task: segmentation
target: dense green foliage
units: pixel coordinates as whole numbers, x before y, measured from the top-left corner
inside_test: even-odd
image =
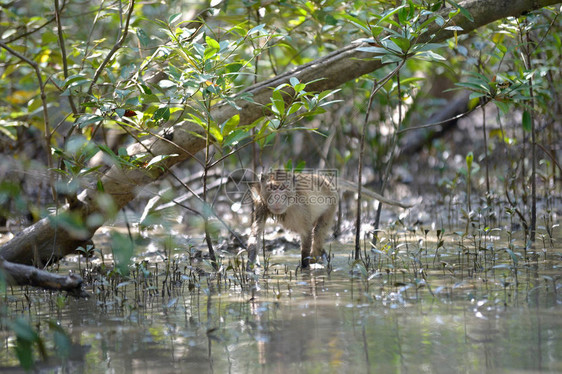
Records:
[[[221,151],[214,158],[227,154],[251,137],[263,146],[274,139],[266,135],[289,129],[301,119],[319,112],[326,95],[314,95],[305,91],[306,82],[293,82],[298,94],[286,108],[280,86],[274,90],[271,101],[272,115],[258,123],[239,126],[235,116],[225,123],[215,123],[210,115],[210,107],[220,100],[229,101],[232,95],[244,88],[348,44],[358,38],[371,38],[373,46],[363,49],[385,62],[405,62],[404,67],[374,96],[370,121],[374,126],[367,139],[374,170],[384,170],[401,131],[426,120],[426,115],[443,102],[428,95],[444,96],[437,85],[471,90],[472,105],[494,103],[507,125],[489,132],[491,149],[503,143],[517,154],[527,141],[533,123],[539,120],[547,130],[539,143],[549,150],[556,135],[555,123],[558,98],[560,43],[558,13],[553,9],[544,9],[523,19],[511,19],[490,25],[474,34],[458,36],[444,44],[416,43],[422,31],[433,24],[448,30],[463,31],[455,25],[455,17],[471,18],[467,11],[453,2],[445,2],[453,9],[446,19],[434,12],[443,7],[443,2],[407,2],[395,8],[388,2],[299,1],[275,3],[245,2],[219,2],[186,12],[181,3],[174,5],[127,2],[99,3],[62,1],[4,5],[2,11],[0,110],[1,151],[23,171],[30,168],[30,162],[40,161],[44,166],[41,192],[38,206],[21,194],[22,176],[12,176],[4,180],[2,190],[3,218],[31,211],[36,220],[57,194],[72,195],[79,191],[83,177],[98,173],[98,167],[88,162],[99,149],[115,162],[130,167],[156,167],[161,160],[175,155],[163,155],[146,163],[141,154],[132,158],[116,145],[111,148],[105,144],[110,128],[128,134],[137,141],[158,132],[161,126],[182,120],[193,121],[206,129]],[[350,84],[338,97],[346,101],[332,106],[331,114],[320,117],[309,125],[300,120],[298,127],[317,128],[319,134],[336,133],[337,137],[349,137],[363,121],[353,113],[364,113],[372,77],[362,82]],[[328,155],[328,163],[341,169],[353,156],[354,142],[345,142]],[[513,109],[524,111],[522,127],[511,125]],[[296,156],[295,162],[313,157],[310,153]],[[374,79],[382,79],[388,71],[376,72]],[[320,148],[322,139],[312,135]],[[547,156],[544,163],[553,164]]]

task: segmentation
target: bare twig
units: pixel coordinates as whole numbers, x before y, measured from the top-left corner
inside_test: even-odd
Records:
[[[94,76],[87,91],[88,95],[92,95],[93,88],[97,81],[101,75],[105,67],[113,57],[116,52],[120,49],[126,38],[128,34],[129,28],[130,19],[132,15],[134,8],[135,0],[131,0],[129,4],[129,9],[124,27],[122,28],[120,37],[113,47],[104,60],[97,69],[94,74]]]
[[[43,24],[27,32],[20,34],[8,39],[8,40],[1,41],[7,44],[10,44],[20,39],[28,36],[34,34],[34,33],[39,31],[55,21],[55,17],[52,17],[52,18],[48,20]]]
[[[543,151],[553,163],[560,171],[562,174],[562,168],[555,158],[552,153],[547,150],[542,144],[538,143],[536,145],[543,150]]]
[[[68,78],[68,68],[67,57],[62,27],[61,20],[61,13],[62,9],[59,6],[59,0],[55,0],[55,17],[57,25],[58,37],[59,43],[61,50],[61,57],[63,64],[63,69],[64,79]],[[73,100],[72,96],[69,95],[68,98],[69,104],[74,115],[78,114],[76,107]]]

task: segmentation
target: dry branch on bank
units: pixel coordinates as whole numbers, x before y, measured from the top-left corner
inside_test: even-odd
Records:
[[[79,297],[85,297],[89,295],[82,289],[83,279],[75,274],[63,275],[56,274],[43,270],[31,266],[13,263],[0,258],[0,275],[2,275],[9,285],[14,285],[23,286],[28,285],[45,289],[59,291],[65,291],[74,296]]]
[[[379,69],[382,65],[380,60],[373,59],[373,54],[362,52],[357,48],[365,46],[364,42],[359,41],[316,60],[298,67],[288,72],[248,88],[243,93],[252,95],[253,103],[243,100],[236,100],[237,108],[225,102],[212,107],[211,114],[216,123],[222,123],[236,114],[240,115],[240,126],[246,125],[265,115],[264,108],[270,101],[272,88],[288,82],[291,77],[295,77],[302,82],[313,82],[306,87],[309,91],[322,91],[336,88],[342,84]],[[167,130],[166,136],[155,136],[142,143],[130,146],[126,151],[131,155],[148,152],[154,156],[175,154],[179,156],[168,158],[161,163],[165,168],[153,168],[149,170],[129,169],[113,166],[101,179],[104,188],[104,192],[112,196],[118,209],[123,207],[136,196],[138,189],[161,177],[168,168],[191,157],[205,147],[204,137],[194,135],[194,133],[202,135],[202,128],[190,122],[182,122]],[[80,236],[67,232],[53,225],[48,217],[24,230],[9,242],[0,247],[0,255],[9,261],[28,264],[43,264],[55,261],[74,251],[78,247],[91,238],[97,229],[103,224],[103,220],[98,220],[96,224],[87,227],[87,231]],[[558,3],[558,0],[512,0],[508,1],[488,0],[463,1],[461,5],[471,13],[474,23],[463,17],[455,18],[455,25],[463,29],[462,33],[466,33],[497,20],[511,16],[517,17],[536,9]],[[98,214],[106,218],[102,207],[97,205],[96,200],[98,193],[97,185],[84,190],[78,197],[80,203],[79,211],[85,222],[88,216]],[[441,42],[453,36],[453,31],[435,29],[430,29],[418,42]],[[443,10],[445,14],[450,10]]]

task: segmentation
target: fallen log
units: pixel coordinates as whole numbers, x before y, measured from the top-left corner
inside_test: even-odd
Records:
[[[76,297],[87,297],[88,293],[82,288],[83,282],[82,278],[75,274],[62,275],[56,274],[31,266],[12,263],[0,257],[0,279],[4,279],[8,285],[28,286],[38,287],[49,290],[61,291],[65,291]]]

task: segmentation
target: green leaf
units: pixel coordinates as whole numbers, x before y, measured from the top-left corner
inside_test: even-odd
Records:
[[[262,24],[258,25],[249,30],[247,34],[248,36],[253,34],[264,30],[265,24]]]
[[[67,78],[64,82],[63,84],[63,88],[66,88],[77,85],[78,84],[72,84],[74,83],[81,82],[81,84],[88,82],[87,78],[83,75],[77,74],[79,75],[72,75]]]
[[[11,29],[7,29],[6,32],[5,30],[1,37],[3,39],[7,39],[13,35],[15,35],[17,31],[16,27]]]
[[[444,28],[446,29],[444,30],[457,31],[463,31],[463,28],[459,26],[449,26]]]
[[[389,18],[391,17],[402,9],[406,7],[406,5],[404,4],[387,12],[383,13],[383,17],[378,21],[376,25],[381,25],[384,21],[388,20],[390,22]]]
[[[216,124],[212,123],[209,128],[208,130],[210,134],[210,135],[214,137],[218,143],[222,143],[224,138],[223,135],[220,130]]]
[[[316,96],[318,97],[318,101],[322,101],[325,98],[331,95],[333,95],[338,92],[342,90],[341,89],[337,89],[335,90],[326,90],[321,92]]]
[[[501,113],[505,115],[509,113],[510,109],[510,105],[507,103],[501,101],[495,100],[492,102],[497,106]]]
[[[31,343],[27,341],[17,338],[15,350],[16,351],[16,355],[20,363],[21,367],[25,370],[30,370],[34,365],[33,352],[33,348]]]
[[[285,103],[282,95],[280,91],[278,90],[274,90],[272,94],[272,96],[271,100],[273,104],[272,111],[277,114],[282,116],[285,112]]]
[[[359,19],[348,14],[342,14],[338,16],[348,21],[362,30],[367,34],[371,34],[371,31],[366,22],[363,21]]]
[[[231,133],[239,124],[240,120],[240,115],[236,114],[223,123],[221,130],[223,136],[225,137]]]
[[[399,54],[403,51],[401,49],[394,41],[390,40],[385,40],[383,41],[382,42],[383,46],[387,48],[388,50],[393,51]]]
[[[300,109],[302,108],[303,104],[300,102],[296,102],[292,103],[287,112],[288,117],[289,116],[295,113]]]
[[[482,92],[472,92],[469,96],[469,100],[475,99],[478,98],[487,96],[487,94]]]
[[[306,86],[306,84],[302,83],[300,83],[296,85],[295,84],[294,89],[296,93],[300,93],[304,91],[304,89]]]
[[[517,266],[518,264],[518,258],[514,252],[510,249],[506,248],[506,251],[510,256],[513,262],[514,266]]]
[[[415,45],[412,49],[412,51],[416,52],[420,52],[424,51],[433,50],[440,48],[446,47],[447,45],[443,43],[427,43],[425,44],[419,44]]]
[[[420,58],[425,59],[432,61],[446,61],[446,58],[432,51],[425,51],[417,54],[416,53],[416,58]]]
[[[203,55],[205,59],[209,59],[213,57],[218,53],[220,49],[220,45],[217,41],[212,38],[208,36],[206,36],[206,40],[207,46],[204,51]]]
[[[474,155],[473,157],[473,152],[469,152],[466,157],[466,162],[467,168],[469,171],[472,167],[473,161]]]
[[[406,52],[409,50],[410,46],[411,45],[409,40],[405,38],[400,38],[396,37],[390,39],[400,48],[402,52]]]
[[[168,158],[172,157],[176,157],[179,155],[177,154],[172,154],[168,155],[158,155],[154,157],[150,160],[146,166],[147,168],[152,166]]]
[[[206,126],[202,119],[200,118],[196,115],[192,113],[188,113],[190,119],[187,120],[189,121],[197,124],[200,126],[205,128]]]
[[[28,321],[22,318],[18,318],[14,321],[8,322],[8,326],[15,334],[19,338],[25,341],[31,342],[35,342],[38,338],[38,336],[31,326]]]
[[[380,47],[372,46],[366,46],[364,47],[360,47],[356,49],[359,51],[366,52],[370,53],[383,54],[385,54],[389,52],[385,49]]]
[[[180,11],[179,13],[171,14],[173,15],[169,16],[168,21],[169,24],[173,24],[179,20],[182,16],[182,14]]]
[[[161,107],[157,109],[156,110],[152,116],[152,120],[156,122],[160,121],[164,121],[165,122],[169,120],[170,116],[170,108],[167,106],[163,107]]]
[[[385,64],[390,63],[397,63],[401,61],[402,61],[402,57],[394,55],[395,54],[389,54],[382,56],[381,57],[381,63]]]
[[[522,120],[522,124],[524,131],[529,132],[531,132],[532,127],[531,120],[531,116],[530,114],[526,109],[523,113]]]
[[[78,119],[77,124],[80,128],[82,128],[88,125],[99,122],[105,119],[104,118],[104,117],[96,115],[90,114],[84,114]]]
[[[488,94],[489,94],[489,88],[484,85],[471,82],[459,82],[454,85],[466,88],[467,88],[472,91],[481,92]]]
[[[292,163],[292,159],[291,159],[287,160],[287,161],[284,166],[284,170],[287,171],[292,171],[293,167]]]
[[[116,264],[117,269],[121,275],[128,275],[129,271],[129,265],[134,252],[134,244],[132,240],[127,236],[116,232],[111,232],[111,247],[113,254],[114,260]]]
[[[58,38],[56,34],[54,32],[50,31],[46,31],[41,37],[43,44],[53,43],[58,42]]]
[[[71,348],[71,341],[68,335],[60,325],[53,321],[50,321],[49,324],[50,327],[53,332],[53,338],[58,357],[65,358],[69,356]]]
[[[140,86],[143,93],[147,95],[152,95],[152,91],[151,90],[147,85],[143,84],[140,85]]]
[[[245,129],[238,128],[229,133],[229,135],[224,138],[223,143],[224,146],[228,146],[235,145],[245,138],[249,137],[251,133]]]
[[[207,35],[205,39],[207,44],[207,45],[212,48],[218,50],[220,49],[220,44],[214,39],[208,36]]]
[[[409,85],[415,83],[419,81],[424,81],[427,79],[423,77],[408,77],[410,78],[401,79],[400,82],[401,85]]]
[[[408,9],[404,8],[398,12],[398,17],[399,21],[401,24],[405,24],[406,23],[408,19],[408,15],[409,13]]]
[[[150,39],[146,32],[142,29],[138,28],[136,31],[136,34],[139,40],[139,41],[143,47],[147,47],[150,43]]]
[[[459,5],[459,4],[452,0],[447,0],[447,2],[451,4],[458,9],[463,16],[472,22],[474,22],[474,20],[471,14],[463,7]]]

